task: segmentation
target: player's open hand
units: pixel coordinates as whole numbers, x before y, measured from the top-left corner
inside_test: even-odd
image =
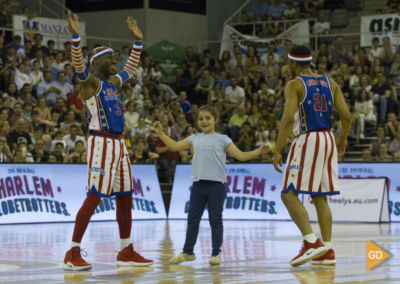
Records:
[[[337,141],[336,142],[337,149],[338,155],[339,156],[343,156],[345,152],[347,143],[347,139],[345,138],[339,137]]]
[[[70,29],[73,35],[75,35],[79,34],[79,25],[78,16],[77,14],[73,14],[71,10],[68,10],[67,13],[67,18]]]
[[[270,148],[268,145],[262,145],[260,148],[260,153],[261,155],[266,154],[269,152]]]
[[[276,152],[274,155],[273,159],[273,163],[275,170],[279,172],[280,173],[282,173],[282,170],[280,168],[282,165],[282,158],[281,154]]]
[[[129,29],[132,33],[132,34],[137,41],[142,41],[143,39],[143,35],[137,24],[135,19],[133,17],[129,16],[127,19],[127,25]]]
[[[163,128],[160,122],[158,121],[154,123],[154,131],[155,131],[157,135],[159,135],[163,132]]]

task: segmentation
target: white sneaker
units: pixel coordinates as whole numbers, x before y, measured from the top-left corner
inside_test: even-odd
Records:
[[[220,254],[216,255],[218,256],[212,256],[209,262],[211,266],[212,265],[220,265],[221,260],[220,259]]]
[[[365,137],[363,133],[360,133],[359,137],[361,138],[359,139],[364,139]]]
[[[171,258],[169,261],[170,264],[178,264],[182,262],[188,261],[192,261],[196,259],[196,258],[194,254],[190,254],[182,253],[178,255]]]

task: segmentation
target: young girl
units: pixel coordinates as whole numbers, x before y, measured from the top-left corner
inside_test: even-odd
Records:
[[[220,264],[220,254],[222,245],[223,233],[222,214],[224,201],[227,193],[227,180],[225,170],[226,152],[239,161],[245,161],[253,159],[258,156],[269,151],[269,147],[264,145],[257,149],[250,152],[243,152],[239,150],[228,136],[217,133],[215,127],[218,121],[218,115],[214,107],[205,105],[199,108],[197,119],[197,124],[202,133],[194,134],[182,140],[177,142],[168,137],[163,131],[160,123],[156,121],[154,128],[159,137],[168,147],[172,151],[182,151],[193,147],[194,153],[192,160],[192,172],[191,179],[193,183],[192,189],[190,195],[190,201],[185,244],[182,253],[170,259],[170,264],[177,264],[182,262],[196,260],[193,251],[198,235],[199,225],[204,210],[207,204],[212,235],[212,253],[210,261],[211,266]]]

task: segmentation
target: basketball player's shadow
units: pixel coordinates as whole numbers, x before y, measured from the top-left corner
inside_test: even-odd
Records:
[[[336,267],[334,266],[326,267],[328,266],[318,266],[314,265],[312,266],[313,270],[312,270],[308,267],[303,270],[302,270],[298,268],[291,268],[290,272],[298,279],[300,284],[329,284],[334,283],[335,273]]]
[[[72,273],[65,273],[64,275],[64,279],[65,283],[83,282],[87,279],[86,278],[90,277],[92,276],[92,272],[84,271],[86,272],[76,272],[72,271]]]
[[[119,275],[119,277],[123,277],[127,279],[118,279],[118,283],[121,284],[132,284],[140,282],[140,278],[143,274],[147,273],[154,272],[154,268],[152,267],[119,267],[117,270],[117,275]]]

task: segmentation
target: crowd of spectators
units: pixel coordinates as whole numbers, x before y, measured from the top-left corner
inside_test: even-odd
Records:
[[[218,123],[219,131],[228,135],[241,150],[249,151],[263,144],[270,145],[270,152],[251,162],[271,162],[284,103],[283,90],[288,80],[293,79],[286,54],[293,44],[287,40],[282,48],[270,43],[265,53],[261,55],[253,45],[244,54],[237,44],[232,51],[225,50],[220,58],[212,56],[208,49],[198,55],[192,48],[187,46],[183,65],[176,69],[176,82],[165,85],[159,63],[153,62],[151,56],[143,52],[135,78],[123,86],[120,93],[124,107],[125,137],[132,163],[156,163],[162,174],[170,178],[176,163],[191,163],[192,151],[171,152],[155,134],[153,127],[154,121],[160,121],[165,130],[173,139],[180,140],[196,132],[196,117],[199,106],[207,103],[216,107],[220,115]],[[51,40],[44,43],[42,35],[36,34],[33,41],[22,42],[18,35],[13,36],[11,41],[7,42],[4,35],[0,37],[0,162],[33,163],[87,163],[86,140],[88,132],[84,106],[79,97],[80,88],[71,63],[71,44],[67,41],[61,50],[57,50]],[[345,97],[353,118],[350,140],[363,141],[371,136],[370,147],[362,151],[362,160],[367,161],[385,162],[392,161],[400,162],[400,124],[398,118],[400,91],[400,49],[392,45],[389,37],[373,38],[371,48],[363,48],[356,42],[350,47],[344,45],[342,37],[337,36],[330,45],[322,41],[314,53],[311,67],[317,73],[324,74],[338,83]],[[129,47],[123,47],[117,54],[117,66],[121,69],[129,55]],[[341,128],[335,113],[334,131],[337,135]],[[83,51],[85,63],[88,63],[89,49],[84,46]],[[235,161],[228,157],[229,162]]]

